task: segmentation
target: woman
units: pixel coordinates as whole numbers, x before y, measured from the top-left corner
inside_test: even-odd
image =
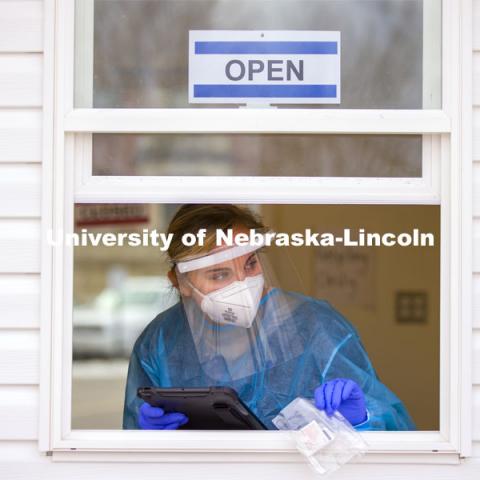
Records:
[[[274,429],[272,420],[282,408],[298,396],[314,398],[316,406],[331,415],[337,409],[358,430],[414,430],[415,426],[403,404],[378,378],[355,328],[327,302],[278,288],[258,246],[228,246],[216,244],[216,229],[226,232],[230,229],[234,237],[252,231],[264,233],[268,230],[260,219],[247,209],[231,205],[183,205],[169,224],[168,233],[174,236],[168,251],[171,267],[168,275],[181,300],[169,309],[159,314],[145,329],[136,342],[130,359],[124,407],[124,429],[176,429],[188,424],[188,418],[182,413],[168,413],[144,403],[136,396],[137,388],[147,386],[170,387],[193,387],[226,386],[234,388],[240,397],[268,428]],[[204,244],[186,247],[181,240],[185,233],[196,234],[202,229],[207,229]]]

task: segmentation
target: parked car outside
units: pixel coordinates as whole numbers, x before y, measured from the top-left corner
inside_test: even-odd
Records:
[[[177,303],[178,298],[169,280],[163,276],[144,276],[140,277],[127,277],[118,288],[106,287],[91,303],[75,306],[73,312],[73,358],[114,357],[129,357],[134,343],[136,339],[146,325],[160,312]]]

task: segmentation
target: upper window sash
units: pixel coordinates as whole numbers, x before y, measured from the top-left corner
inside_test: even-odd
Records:
[[[68,15],[75,18],[70,31],[75,33],[75,50],[70,58],[75,68],[75,85],[73,105],[77,107],[140,107],[196,108],[188,103],[187,84],[188,68],[185,52],[189,49],[187,31],[197,29],[198,22],[192,22],[192,15],[199,14],[203,30],[245,30],[245,15],[250,20],[250,30],[258,30],[268,25],[268,30],[340,31],[340,53],[342,60],[342,103],[334,108],[353,108],[436,109],[441,108],[443,96],[441,79],[443,64],[441,39],[444,28],[442,21],[449,13],[441,0],[421,0],[410,2],[383,1],[389,15],[384,19],[378,14],[380,6],[367,1],[333,2],[304,2],[281,4],[273,20],[268,10],[274,7],[275,3],[250,2],[240,5],[244,18],[237,22],[229,14],[227,0],[210,13],[208,3],[202,5],[202,0],[190,0],[190,8],[169,0],[160,0],[147,12],[142,10],[141,2],[103,3],[99,0],[67,0]],[[121,32],[139,28],[143,24],[139,38],[123,37]],[[170,48],[163,52],[147,47],[153,43],[164,45],[168,41]],[[161,15],[164,10],[166,21],[152,22],[153,14]],[[151,36],[150,41],[135,43],[142,35]],[[355,25],[362,22],[367,30],[358,30]],[[305,18],[298,18],[298,10],[307,12]],[[103,48],[110,40],[115,42],[114,47]],[[136,59],[140,55],[143,61],[140,70]],[[375,31],[375,36],[365,34],[369,29]],[[110,81],[113,76],[118,76],[117,81]],[[410,27],[402,29],[402,23]],[[317,15],[320,21],[312,20]],[[162,75],[168,71],[168,78]]]
[[[66,82],[63,97],[65,115],[63,126],[65,132],[118,133],[268,133],[361,133],[424,134],[447,133],[452,131],[448,105],[449,71],[447,67],[451,53],[449,48],[438,49],[438,38],[442,37],[448,41],[450,29],[447,20],[451,10],[450,0],[423,0],[423,110],[373,109],[362,110],[299,108],[204,108],[76,108],[75,105],[92,105],[94,68],[93,58],[94,40],[94,0],[66,0],[61,6],[64,27],[60,29],[67,55],[63,56]],[[442,98],[442,110],[429,109],[439,104]],[[73,88],[76,80],[78,88]]]

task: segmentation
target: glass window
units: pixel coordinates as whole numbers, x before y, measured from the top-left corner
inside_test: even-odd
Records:
[[[190,30],[288,30],[339,31],[341,36],[341,105],[325,105],[329,108],[366,109],[407,109],[440,108],[441,67],[440,63],[441,35],[440,2],[381,0],[115,0],[95,0],[92,15],[77,15],[77,37],[76,106],[104,108],[144,108],[161,107],[174,108],[201,107],[188,103],[188,42]]]
[[[273,231],[294,234],[310,229],[314,232],[341,234],[348,228],[355,239],[361,228],[370,233],[412,234],[414,230],[434,234],[434,246],[378,246],[370,247],[337,245],[328,247],[308,246],[268,247],[266,251],[274,277],[272,286],[327,302],[356,328],[371,362],[383,385],[396,394],[414,421],[417,430],[439,430],[440,209],[438,205],[284,205],[249,205]],[[136,339],[150,322],[181,300],[167,277],[170,264],[164,252],[155,246],[100,246],[75,246],[74,257],[73,357],[72,429],[121,429],[128,364]],[[75,208],[75,231],[80,234],[86,228],[91,234],[110,233],[141,233],[146,229],[164,232],[179,206],[168,204],[77,204]],[[287,402],[291,384],[273,384],[278,396]],[[305,389],[313,388],[320,379],[315,373],[314,365],[308,364],[305,371],[312,384]],[[164,338],[170,347],[182,344],[181,334],[171,335]],[[240,389],[247,401],[249,393]]]
[[[422,177],[422,137],[418,135],[395,136],[391,135],[289,135],[199,134],[195,135],[179,134],[134,135],[124,134],[93,134],[93,175],[221,176],[370,177]]]

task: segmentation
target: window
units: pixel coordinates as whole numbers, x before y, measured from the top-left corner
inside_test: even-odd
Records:
[[[399,2],[384,0],[377,2],[348,0],[344,1],[279,0],[239,1],[234,2],[235,15],[231,15],[232,1],[195,0],[191,1],[163,0],[134,0],[126,1],[98,0],[94,2],[79,2],[78,27],[94,28],[93,46],[87,54],[83,48],[78,48],[76,107],[113,108],[187,108],[193,106],[188,104],[188,31],[193,30],[285,30],[340,31],[342,46],[342,101],[339,108],[352,109],[408,109],[439,108],[441,104],[440,17],[439,2],[425,2],[418,0]],[[78,78],[84,75],[85,57],[89,53],[93,76],[88,77],[89,89]],[[135,37],[124,33],[136,31]]]
[[[56,4],[56,110],[53,207],[51,227],[71,234],[82,215],[87,219],[100,206],[121,206],[121,216],[138,218],[154,210],[170,212],[174,205],[185,203],[222,202],[255,205],[257,209],[285,207],[282,214],[297,217],[309,210],[331,216],[338,209],[352,218],[368,210],[395,217],[406,210],[415,218],[424,216],[440,234],[441,244],[433,263],[439,271],[438,302],[425,289],[433,280],[398,291],[391,299],[398,323],[411,329],[438,307],[440,322],[434,336],[439,339],[428,357],[432,362],[439,347],[439,428],[433,420],[417,432],[364,432],[373,454],[380,453],[421,455],[434,451],[438,461],[450,461],[466,450],[465,416],[460,410],[468,399],[453,386],[462,381],[461,358],[468,342],[466,324],[459,303],[463,261],[458,262],[463,240],[459,227],[462,155],[459,126],[458,93],[453,72],[460,68],[459,52],[454,47],[459,38],[458,21],[460,13],[456,2],[416,1],[342,2],[328,1],[234,2],[240,15],[226,15],[233,2],[185,1],[68,1]],[[238,108],[238,104],[189,106],[187,91],[186,31],[195,30],[340,30],[342,41],[341,87],[343,97],[339,105],[277,105],[271,108]],[[45,422],[47,448],[55,452],[72,449],[199,452],[207,439],[212,453],[292,450],[288,436],[280,432],[248,432],[247,437],[234,432],[187,432],[129,432],[92,429],[93,418],[83,423],[75,397],[86,370],[71,368],[75,329],[86,331],[79,316],[73,323],[73,302],[88,304],[88,294],[82,300],[79,281],[93,289],[92,278],[80,276],[81,253],[66,245],[50,250],[53,291],[51,325],[53,354],[51,365],[52,407]],[[122,299],[116,290],[96,286],[95,308],[106,311],[126,302],[151,305],[151,279],[129,285]],[[359,17],[368,19],[371,28],[355,28]],[[290,151],[300,152],[293,171]],[[126,27],[142,33],[123,38]],[[311,21],[322,12],[321,26]],[[334,292],[329,284],[322,284],[324,291]],[[113,271],[111,281],[122,277]]]
[[[94,134],[92,148],[93,176],[259,176],[286,177],[290,176],[315,177],[398,177],[416,178],[422,177],[422,136],[408,135],[395,137],[390,135],[293,135],[264,134],[192,135],[179,134],[161,135],[134,135]]]
[[[251,206],[275,232],[336,232],[337,236],[345,235],[344,229],[350,229],[355,240],[361,227],[368,232],[431,232],[435,245],[427,247],[357,247],[337,245],[333,247],[269,247],[264,254],[275,275],[274,286],[289,291],[300,292],[312,298],[325,299],[347,318],[352,320],[381,379],[402,401],[412,418],[418,431],[439,430],[439,364],[440,210],[438,205],[300,205],[264,204]],[[167,277],[169,266],[161,246],[135,247],[126,245],[113,247],[88,245],[74,248],[73,368],[72,389],[72,428],[76,430],[121,429],[128,362],[136,340],[151,320],[177,303],[178,296]],[[80,234],[86,227],[91,235],[104,232],[141,234],[146,230],[164,232],[179,205],[153,204],[77,204],[75,208],[75,232]],[[422,402],[418,401],[418,391],[422,391]],[[174,348],[179,343],[172,338]]]

